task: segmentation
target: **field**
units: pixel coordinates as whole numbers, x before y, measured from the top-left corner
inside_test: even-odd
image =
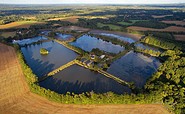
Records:
[[[97,26],[100,28],[107,26],[112,30],[121,30],[121,27],[116,25],[110,24],[97,23]]]
[[[185,41],[185,35],[174,35],[174,36],[176,40]]]
[[[3,25],[0,25],[0,29],[4,29],[15,28],[28,28],[32,25],[37,24],[43,24],[43,22],[31,21],[17,21],[19,22],[14,22]]]
[[[88,113],[92,114],[96,113],[101,114],[105,113],[108,114],[116,114],[114,113],[125,114],[136,114],[134,113],[141,114],[169,114],[167,110],[162,105],[154,104],[149,104],[137,105],[139,104],[131,105],[84,105],[62,104],[56,103],[49,101],[48,100],[30,92],[21,69],[20,65],[16,56],[15,50],[11,47],[0,43],[0,54],[1,52],[0,61],[0,81],[1,79],[0,88],[0,113],[3,114],[26,114],[30,113],[37,114],[51,114],[53,113],[58,114],[65,113],[74,114]]]
[[[90,29],[76,26],[70,26],[66,27],[61,27],[56,30],[68,31],[72,31],[73,29],[73,31],[86,32],[90,30]]]
[[[185,28],[183,27],[172,26],[162,29],[158,29],[148,28],[135,26],[131,26],[126,28],[129,29],[139,31],[157,31],[161,32],[159,31],[168,32],[185,32]]]
[[[49,21],[51,21],[55,20],[56,22],[56,20],[67,21],[73,23],[77,23],[78,21],[79,16],[73,16],[69,17],[55,18],[49,19]]]
[[[0,35],[1,36],[5,38],[7,38],[11,36],[12,37],[14,37],[16,34],[15,30],[14,32],[2,32]]]
[[[185,25],[185,21],[161,21],[164,23],[170,24],[174,24],[184,26]]]
[[[153,18],[163,18],[169,16],[174,16],[172,15],[152,15]]]
[[[127,26],[131,25],[138,21],[144,21],[142,20],[129,20],[132,22],[130,23],[124,21],[120,22],[117,23],[125,26]]]

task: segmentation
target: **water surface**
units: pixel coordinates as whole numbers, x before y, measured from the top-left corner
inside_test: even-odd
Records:
[[[67,41],[65,40],[69,40],[72,36],[72,35],[60,33],[55,33],[57,34],[56,37],[57,39]]]
[[[160,64],[161,64],[157,58],[151,57],[146,56],[140,53],[136,53],[132,51],[130,51],[124,56],[117,60],[112,63],[110,67],[107,71],[108,72],[126,81],[133,82],[135,82],[137,87],[142,87],[145,83],[148,78],[156,71]]]
[[[21,40],[13,40],[14,45],[16,43],[22,46],[24,46],[26,44],[30,44],[40,41],[47,40],[47,38],[42,36],[36,36],[38,37],[29,38]]]
[[[95,91],[93,92],[97,93],[103,93],[111,91],[118,94],[121,94],[125,92],[130,92],[130,89],[127,87],[123,86],[115,81],[104,76],[96,72],[94,72],[77,65],[73,65],[68,68],[63,70],[51,77],[49,77],[45,80],[39,83],[40,85],[41,86],[47,89],[53,90],[54,91],[58,93],[60,93],[73,92],[79,94],[79,93]]]
[[[30,45],[26,47],[22,47],[21,50],[22,51],[26,61],[36,75],[38,75],[38,77],[40,77],[57,68],[76,58],[77,54],[74,52],[59,44],[53,41],[48,41],[50,42],[43,42],[42,44],[38,44]],[[42,48],[46,48],[49,52],[49,54],[47,55],[41,55],[40,53],[40,49]]]
[[[131,43],[137,42],[135,40],[131,38],[118,35],[109,33],[100,33],[100,35],[106,36],[119,39],[126,42]]]
[[[125,48],[119,45],[115,45],[110,42],[107,42],[102,40],[95,37],[93,37],[88,35],[84,35],[82,36],[76,40],[77,41],[71,43],[71,45],[73,45],[82,49],[86,51],[90,52],[92,49],[97,48],[104,51],[112,53],[118,53],[124,50]]]

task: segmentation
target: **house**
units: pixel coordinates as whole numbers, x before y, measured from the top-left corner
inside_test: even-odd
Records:
[[[100,59],[102,59],[106,56],[104,55],[102,55],[101,54]]]

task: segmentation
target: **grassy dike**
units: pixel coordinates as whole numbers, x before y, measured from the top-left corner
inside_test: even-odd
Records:
[[[87,92],[80,94],[76,94],[68,92],[65,94],[59,94],[50,90],[39,86],[37,82],[38,82],[38,79],[36,75],[34,74],[33,73],[29,66],[27,65],[24,59],[23,55],[19,49],[17,49],[17,55],[22,68],[22,70],[26,78],[26,80],[30,88],[31,92],[32,92],[48,99],[48,100],[66,104],[141,104],[162,103],[161,97],[160,95],[146,94],[120,94],[122,95],[115,94],[111,92],[103,93],[104,94],[99,94],[92,92]],[[153,97],[154,96],[156,97]]]

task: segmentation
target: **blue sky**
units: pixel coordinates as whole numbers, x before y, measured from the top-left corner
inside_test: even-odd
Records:
[[[162,4],[177,3],[185,3],[185,0],[0,0],[0,3],[18,4],[69,4],[73,3],[78,4],[87,3],[92,4],[90,3],[99,4]]]

